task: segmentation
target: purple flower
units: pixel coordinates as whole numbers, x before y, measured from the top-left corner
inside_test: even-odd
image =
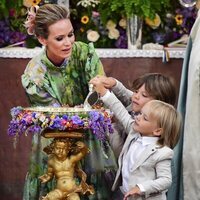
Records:
[[[119,30],[120,34],[119,38],[117,39],[115,43],[115,47],[120,48],[124,48],[125,50],[128,46],[128,41],[127,37],[126,30],[122,28],[117,29]]]
[[[18,126],[19,126],[18,122],[13,119],[12,121],[11,119],[9,126],[8,127],[8,131],[7,131],[9,136],[14,136],[18,134]]]
[[[99,115],[99,113],[95,111],[91,111],[90,113],[89,111],[89,116],[93,121],[97,121],[99,118],[100,113]]]
[[[71,117],[73,124],[83,126],[84,125],[84,121],[78,116],[76,115]]]
[[[14,117],[15,117],[21,113],[22,111],[22,107],[16,107],[12,108],[10,112],[11,112],[11,116]]]
[[[153,34],[152,32],[154,42],[156,43],[163,44],[165,43],[166,34],[165,33],[155,32]]]
[[[58,116],[57,116],[52,120],[52,124],[48,127],[52,129],[57,129],[61,130],[62,129],[61,124],[61,122],[62,118]]]
[[[78,114],[71,116],[65,114],[63,115],[61,114],[53,115],[50,113],[45,113],[26,110],[21,107],[16,107],[11,109],[11,113],[12,119],[9,124],[7,132],[9,136],[13,136],[25,134],[25,135],[32,134],[39,134],[45,129],[64,130],[68,130],[87,129],[91,129],[94,135],[100,140],[105,140],[107,132],[112,132],[111,120],[109,116],[104,113],[97,111],[92,111],[87,114],[81,115],[79,116]]]
[[[40,134],[42,130],[42,128],[38,125],[33,125],[29,127],[25,130],[25,131],[27,135],[30,134]]]
[[[65,113],[62,117],[64,120],[68,120],[69,119],[69,115],[68,117]]]
[[[100,140],[105,140],[106,138],[107,132],[112,132],[111,123],[111,121],[107,119],[109,118],[104,117],[102,113],[95,111],[91,111],[89,114],[90,119],[89,120],[89,126],[95,136]]]
[[[13,44],[24,41],[27,37],[27,34],[21,30],[20,29],[18,24],[16,24],[14,20],[18,21],[14,18],[5,18],[5,19],[0,21],[0,47],[2,47]]]

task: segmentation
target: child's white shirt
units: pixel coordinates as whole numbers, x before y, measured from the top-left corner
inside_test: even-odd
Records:
[[[153,137],[141,136],[136,139],[138,140],[134,140],[130,143],[128,151],[123,155],[122,170],[122,188],[124,192],[126,192],[130,191],[131,188],[129,188],[129,180],[132,169],[134,165],[137,161],[141,154],[149,145],[156,144],[159,138],[157,137]],[[143,193],[144,191],[144,190],[141,184],[138,184],[138,186]]]

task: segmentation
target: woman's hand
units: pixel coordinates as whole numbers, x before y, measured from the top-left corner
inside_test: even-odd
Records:
[[[137,186],[135,186],[135,187],[130,190],[130,191],[126,193],[123,199],[123,200],[127,200],[129,196],[140,196],[141,194],[140,188]]]
[[[115,79],[111,77],[109,77],[97,75],[96,77],[101,81],[105,88],[110,89],[115,86],[117,82],[116,79]]]
[[[92,78],[89,83],[92,84],[93,84],[95,91],[101,95],[99,96],[104,96],[106,94],[107,90],[102,81],[100,80],[102,80],[101,76],[97,76],[93,78]]]

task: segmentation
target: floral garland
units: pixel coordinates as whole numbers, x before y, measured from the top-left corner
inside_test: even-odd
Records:
[[[74,130],[87,129],[91,129],[93,134],[100,140],[104,141],[106,138],[106,133],[112,133],[113,131],[111,124],[111,117],[109,113],[105,110],[103,111],[93,110],[85,112],[80,112],[75,113],[73,112],[65,114],[66,113],[58,113],[42,112],[25,109],[19,106],[11,109],[11,113],[12,119],[9,124],[8,131],[8,135],[16,137],[25,134],[25,135],[32,134],[39,134],[46,129],[63,131],[64,130],[69,130],[67,131]]]

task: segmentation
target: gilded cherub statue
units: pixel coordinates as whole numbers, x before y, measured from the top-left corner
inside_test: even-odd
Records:
[[[43,149],[48,154],[50,154],[48,160],[48,166],[47,173],[39,177],[41,183],[45,183],[49,181],[54,177],[56,178],[56,185],[55,189],[51,191],[44,197],[41,198],[44,200],[80,200],[79,193],[84,194],[88,193],[90,194],[94,194],[94,188],[86,183],[86,175],[77,165],[80,160],[88,153],[88,149],[84,143],[80,141],[78,141],[74,144],[73,140],[68,138],[55,138],[52,143],[48,146]],[[82,178],[81,179],[80,183],[77,183],[76,177]]]

